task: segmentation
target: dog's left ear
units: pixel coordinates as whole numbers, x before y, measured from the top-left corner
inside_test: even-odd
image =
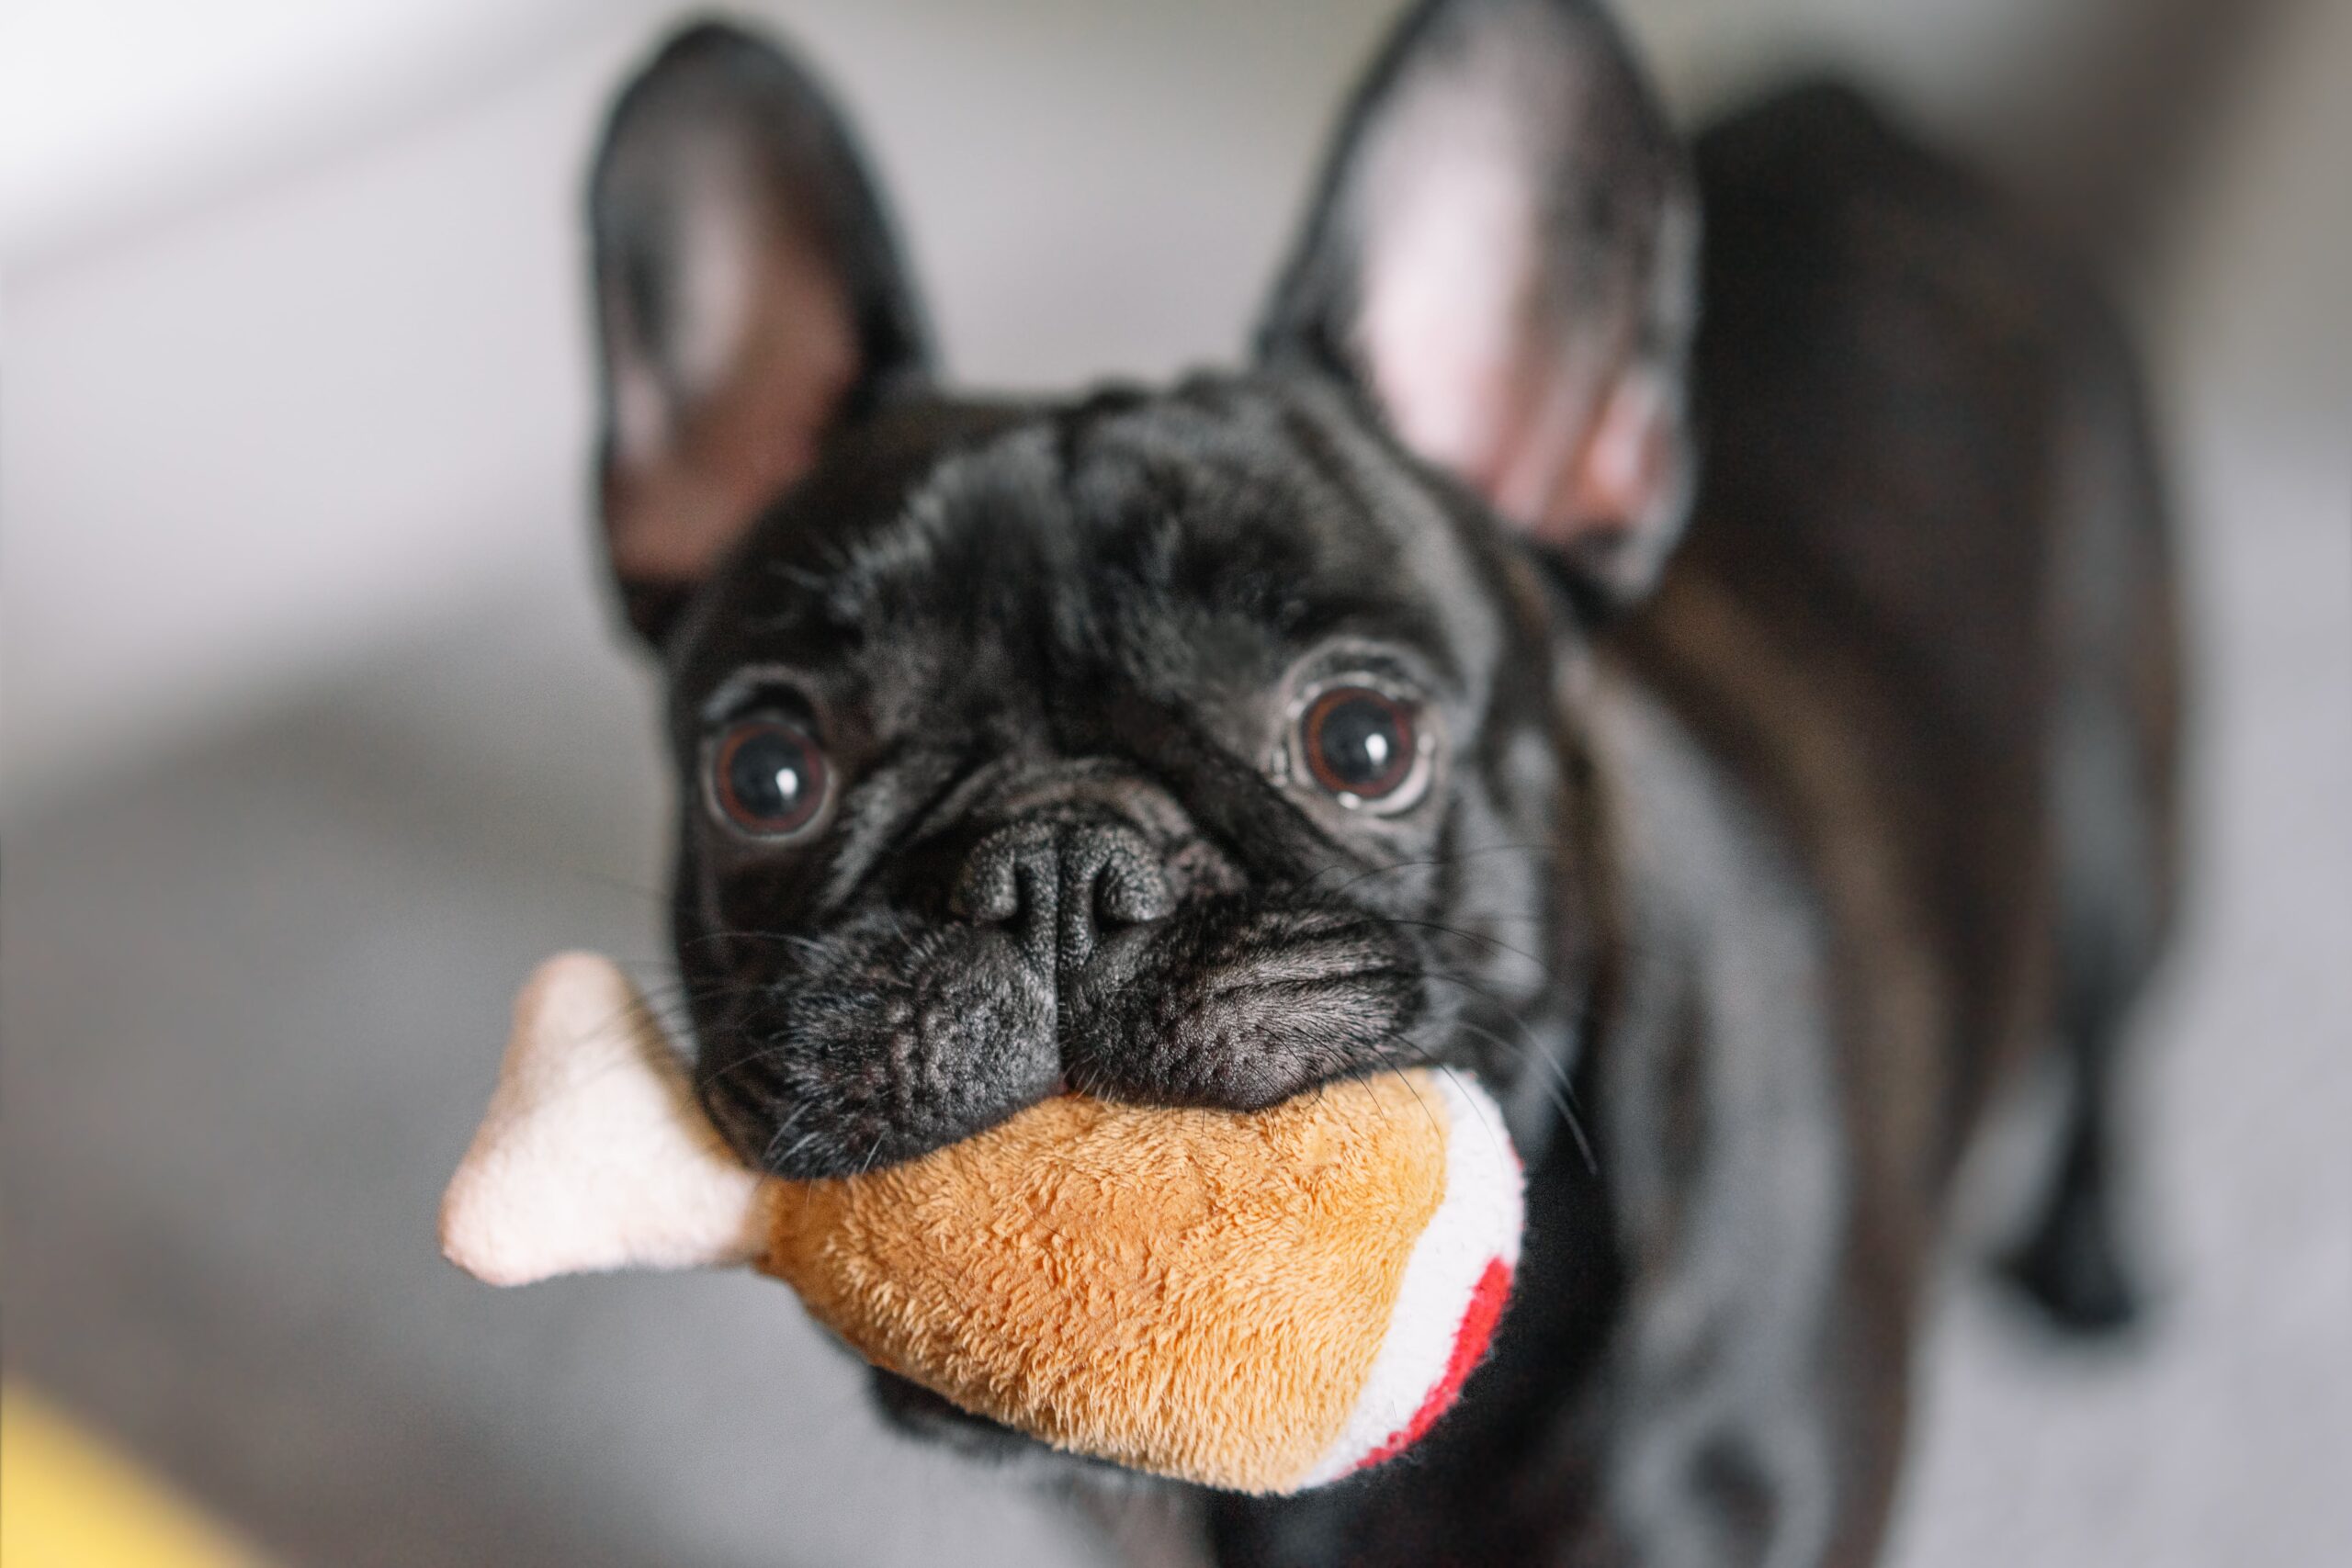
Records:
[[[1606,595],[1622,602],[1651,583],[1679,531],[1690,486],[1682,378],[1692,324],[1698,221],[1686,154],[1609,20],[1588,0],[1429,0],[1399,25],[1342,122],[1303,237],[1259,330],[1259,355],[1272,366],[1307,366],[1353,383],[1410,450],[1464,482]]]
[[[689,593],[763,510],[809,471],[825,439],[866,414],[893,388],[928,373],[926,330],[884,209],[846,122],[810,74],[775,44],[728,25],[704,22],[683,30],[639,73],[614,107],[592,173],[590,208],[605,421],[600,487],[605,547],[632,625],[650,640],[662,640]]]

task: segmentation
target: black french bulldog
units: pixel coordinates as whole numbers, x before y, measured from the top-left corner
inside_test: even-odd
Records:
[[[2013,1271],[2061,1321],[2098,1327],[2132,1308],[2109,1230],[2108,1085],[2124,1013],[2158,949],[2174,888],[2175,632],[2164,513],[2132,357],[2094,291],[1973,184],[1836,88],[1801,89],[1679,143],[1604,16],[1583,0],[1435,0],[1408,17],[1354,103],[1246,369],[1044,402],[947,393],[878,195],[826,96],[775,47],[718,24],[678,35],[619,99],[594,172],[592,218],[604,358],[604,527],[628,617],[666,664],[682,806],[673,919],[707,1104],[744,1156],[790,1177],[835,1176],[918,1156],[1065,1089],[1152,1103],[1261,1107],[1329,1078],[1430,1061],[1476,1071],[1508,1106],[1531,1172],[1531,1232],[1514,1307],[1457,1412],[1409,1460],[1296,1501],[1187,1498],[1200,1554],[1229,1564],[1857,1564],[1874,1556],[1898,1463],[1912,1338],[1955,1167],[1988,1100],[2051,1045],[2074,1065],[2062,1167]],[[1034,1448],[885,1376],[881,1402],[907,1425],[986,1450]]]

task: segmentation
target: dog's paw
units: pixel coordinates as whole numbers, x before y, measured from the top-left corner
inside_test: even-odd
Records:
[[[2102,1206],[2076,1193],[2055,1203],[2033,1235],[2003,1260],[2000,1271],[2060,1328],[2073,1334],[2102,1337],[2117,1334],[2132,1325],[2141,1315],[2141,1295],[2114,1236],[2112,1226]]]

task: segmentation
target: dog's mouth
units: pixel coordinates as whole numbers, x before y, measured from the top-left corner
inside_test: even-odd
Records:
[[[1135,1103],[1262,1110],[1323,1082],[1408,1064],[1446,998],[1430,992],[1408,931],[1360,910],[1229,899],[1208,899],[1162,919],[1100,939],[1081,969],[1045,966],[1007,934],[885,915],[865,918],[798,950],[790,968],[735,992],[740,1007],[702,1025],[701,1086],[710,1115],[747,1160],[774,1174],[800,1180],[852,1175],[911,1159],[975,1134],[1063,1089]]]

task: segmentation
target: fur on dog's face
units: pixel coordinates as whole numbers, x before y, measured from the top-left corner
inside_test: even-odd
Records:
[[[1549,968],[1519,954],[1544,936],[1541,857],[1464,852],[1544,839],[1558,787],[1534,585],[1508,580],[1521,569],[1322,386],[1259,376],[1032,412],[918,403],[877,418],[763,523],[729,581],[680,628],[673,741],[688,790],[677,920],[710,1102],[745,1152],[789,1176],[843,1175],[966,1136],[1063,1086],[1123,1100],[1252,1109],[1331,1077],[1454,1054],[1463,1012],[1521,1011]]]
[[[879,206],[839,118],[803,73],[764,43],[711,26],[673,40],[616,107],[592,191],[607,423],[603,479],[607,543],[631,619],[668,662],[682,816],[673,920],[706,1101],[745,1156],[788,1177],[837,1176],[921,1155],[1064,1089],[1148,1102],[1261,1107],[1326,1079],[1433,1059],[1510,1081],[1568,1010],[1558,852],[1575,750],[1556,671],[1573,604],[1623,597],[1650,578],[1678,526],[1682,486],[1679,392],[1691,230],[1679,157],[1607,28],[1577,0],[1444,0],[1408,18],[1355,107],[1250,371],[1042,405],[956,400],[936,390],[923,326]]]

